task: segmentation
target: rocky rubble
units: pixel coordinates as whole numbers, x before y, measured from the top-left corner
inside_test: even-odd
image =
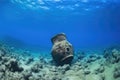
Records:
[[[120,50],[115,48],[113,49],[107,49],[105,50],[103,55],[97,54],[98,53],[94,54],[86,55],[86,54],[82,52],[83,53],[77,53],[79,54],[78,56],[76,52],[76,58],[71,65],[67,64],[66,64],[62,66],[58,66],[54,65],[54,63],[51,57],[51,60],[46,57],[43,57],[41,56],[36,59],[36,57],[31,57],[30,55],[24,56],[26,55],[15,53],[17,52],[12,52],[13,50],[11,51],[5,48],[3,49],[0,48],[0,80],[120,80]],[[23,50],[22,52],[24,52]],[[109,67],[108,65],[109,63]]]

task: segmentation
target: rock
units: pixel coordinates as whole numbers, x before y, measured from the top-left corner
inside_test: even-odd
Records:
[[[101,74],[99,75],[101,78],[101,80],[107,80],[105,78],[105,74]]]
[[[115,71],[113,75],[115,79],[119,77],[120,77],[120,69],[119,71]]]
[[[112,52],[112,56],[116,58],[119,56],[120,56],[120,54],[118,50],[117,49],[113,49]]]
[[[120,65],[116,65],[118,66],[115,66],[114,71],[116,71],[120,70]]]
[[[34,59],[35,58],[32,57],[28,58],[28,59],[26,63],[26,65],[27,65],[34,61]]]
[[[74,62],[76,63],[72,65],[74,66],[75,65],[82,66],[82,63],[80,62]]]
[[[44,58],[41,56],[39,56],[39,58],[40,62],[44,62]]]
[[[0,72],[5,72],[6,68],[5,65],[1,65],[0,68]]]
[[[70,70],[70,65],[67,64],[63,66],[61,67],[66,71]]]
[[[88,56],[87,63],[90,63],[95,61],[101,58],[101,57],[95,54],[92,54]]]
[[[115,49],[112,50],[112,55],[114,59],[114,60],[117,64],[120,60],[120,51],[119,51]]]
[[[96,58],[94,57],[90,58],[88,58],[87,63],[90,63],[96,61]]]
[[[4,72],[0,72],[0,79],[3,79],[4,75]]]
[[[84,69],[84,66],[82,64],[81,65],[77,63],[77,64],[73,65],[70,67],[70,70],[78,71],[78,70],[81,70]],[[78,65],[77,65],[78,64]]]
[[[91,71],[87,69],[85,69],[84,72],[85,75],[87,75],[91,73]]]
[[[111,48],[107,48],[109,49],[104,50],[103,56],[106,60],[106,61],[111,63],[112,53]]]
[[[104,53],[104,58],[106,58],[106,61],[114,64],[114,63],[118,63],[120,60],[120,50],[116,48],[109,48],[105,50]]]
[[[31,66],[31,71],[37,73],[43,68],[43,64],[37,63],[36,62],[33,66],[32,68]]]
[[[110,57],[110,54],[108,50],[104,50],[103,56],[105,57],[103,58],[107,58]]]
[[[116,66],[114,70],[113,76],[115,79],[119,77],[120,79],[120,65],[118,66]]]
[[[85,53],[83,52],[77,52],[77,58],[81,60],[85,57]]]
[[[32,72],[28,71],[24,71],[26,72],[23,72],[23,76],[25,80],[30,80],[28,79],[32,76]]]
[[[5,63],[9,61],[10,59],[10,57],[5,57],[7,56],[3,57],[2,58],[3,63]]]
[[[99,73],[103,73],[105,69],[104,66],[101,66],[97,69],[95,70]]]
[[[58,72],[56,71],[58,70],[56,66],[52,66],[50,70],[50,71],[54,72]]]
[[[53,60],[51,59],[53,58],[43,57],[42,54],[40,58],[36,57],[28,56],[29,55],[24,56],[18,53],[24,52],[25,51],[11,52],[11,54],[6,53],[3,57],[3,55],[0,55],[0,80],[120,80],[120,68],[119,54],[120,50],[115,48],[106,51],[110,53],[111,54],[107,54],[106,58],[101,55],[100,57],[99,54],[92,54],[87,57],[82,53],[79,54],[81,55],[76,55],[76,61],[72,62],[72,64],[65,64],[61,66],[56,66],[55,64],[51,64],[49,60]],[[19,69],[22,68],[23,70]],[[15,49],[11,50],[14,51],[14,50]],[[27,63],[28,65],[25,64]],[[109,67],[108,65],[109,63]]]
[[[19,72],[23,71],[23,68],[19,66],[17,60],[15,59],[10,59],[10,60],[6,65],[6,66],[10,71],[14,72],[18,71]]]
[[[88,64],[83,64],[84,68],[87,68],[88,66]]]
[[[5,49],[4,48],[0,48],[0,56],[5,56],[7,53]]]

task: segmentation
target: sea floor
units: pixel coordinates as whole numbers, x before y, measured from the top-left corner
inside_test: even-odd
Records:
[[[31,56],[33,55],[28,52],[30,51],[20,50],[16,50],[12,47],[2,46],[1,44],[0,49],[0,80],[120,80],[120,48],[109,48],[103,51],[103,54],[97,54],[97,53],[86,55],[85,53],[81,52],[80,51],[76,52],[75,57],[72,63],[71,64],[67,64],[63,66],[56,66],[54,62],[53,61],[51,56],[49,57],[45,56],[47,57],[41,55],[37,57]]]

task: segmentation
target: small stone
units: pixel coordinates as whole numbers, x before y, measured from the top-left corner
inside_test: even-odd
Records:
[[[84,64],[84,67],[87,68],[89,66],[86,64]]]
[[[37,63],[35,65],[34,64],[32,68],[31,66],[31,71],[36,72],[34,73],[38,73],[43,67],[43,64]]]
[[[70,70],[70,65],[66,64],[68,65],[64,65],[62,68],[66,71]]]
[[[0,72],[0,79],[3,79],[4,75],[4,72]]]
[[[1,65],[0,68],[0,72],[5,72],[6,67],[4,66],[6,65]]]
[[[115,79],[119,77],[120,77],[120,66],[116,66],[114,72],[113,76]]]
[[[119,56],[120,56],[120,54],[118,50],[114,49],[112,51],[112,56],[116,58]]]
[[[97,70],[98,72],[103,73],[105,69],[104,66],[100,66]]]
[[[32,76],[32,72],[28,71],[24,72],[23,75],[25,80],[29,80],[30,79],[28,78]]]
[[[1,56],[5,56],[6,52],[4,48],[0,48],[0,54]]]
[[[120,70],[120,65],[118,66],[116,66],[114,70],[115,71],[116,71]]]
[[[84,71],[85,76],[86,75],[90,74],[91,71],[86,69]]]
[[[6,65],[6,67],[8,67],[10,71],[15,72],[16,71],[20,72],[23,71],[23,68],[19,66],[17,60],[15,59],[11,59]]]
[[[94,62],[93,61],[92,59],[88,59],[87,62],[88,63]]]
[[[79,62],[76,62],[74,65],[82,66],[83,65]]]
[[[54,76],[53,75],[52,80],[60,80],[62,79],[58,77],[60,76]]]
[[[26,63],[26,65],[27,65],[34,61],[34,59],[35,58],[32,57],[28,58],[28,59]]]
[[[80,60],[84,58],[85,57],[85,53],[83,52],[77,52],[77,56],[79,60],[80,58]]]
[[[10,57],[2,57],[2,59],[3,63],[8,62],[10,59]]]
[[[95,58],[97,56],[94,54],[89,55],[90,58]]]
[[[104,74],[100,74],[101,80],[105,80],[105,75]]]
[[[87,63],[90,63],[96,61],[97,59],[96,55],[90,55],[87,60]]]
[[[120,70],[115,72],[114,73],[113,75],[115,79],[119,77],[120,77]]]

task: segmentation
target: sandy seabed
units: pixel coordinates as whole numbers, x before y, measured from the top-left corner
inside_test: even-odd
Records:
[[[72,63],[70,64],[66,64],[63,66],[59,66],[55,65],[54,60],[53,62],[51,55],[50,57],[46,57],[41,55],[37,57],[31,56],[33,55],[28,52],[30,51],[20,50],[16,50],[15,48],[6,46],[0,45],[0,80],[120,80],[120,48],[115,48],[117,47],[112,48],[108,48],[103,51],[103,54],[98,54],[96,53],[87,55],[83,52],[78,51],[77,53],[76,51],[75,57]]]

